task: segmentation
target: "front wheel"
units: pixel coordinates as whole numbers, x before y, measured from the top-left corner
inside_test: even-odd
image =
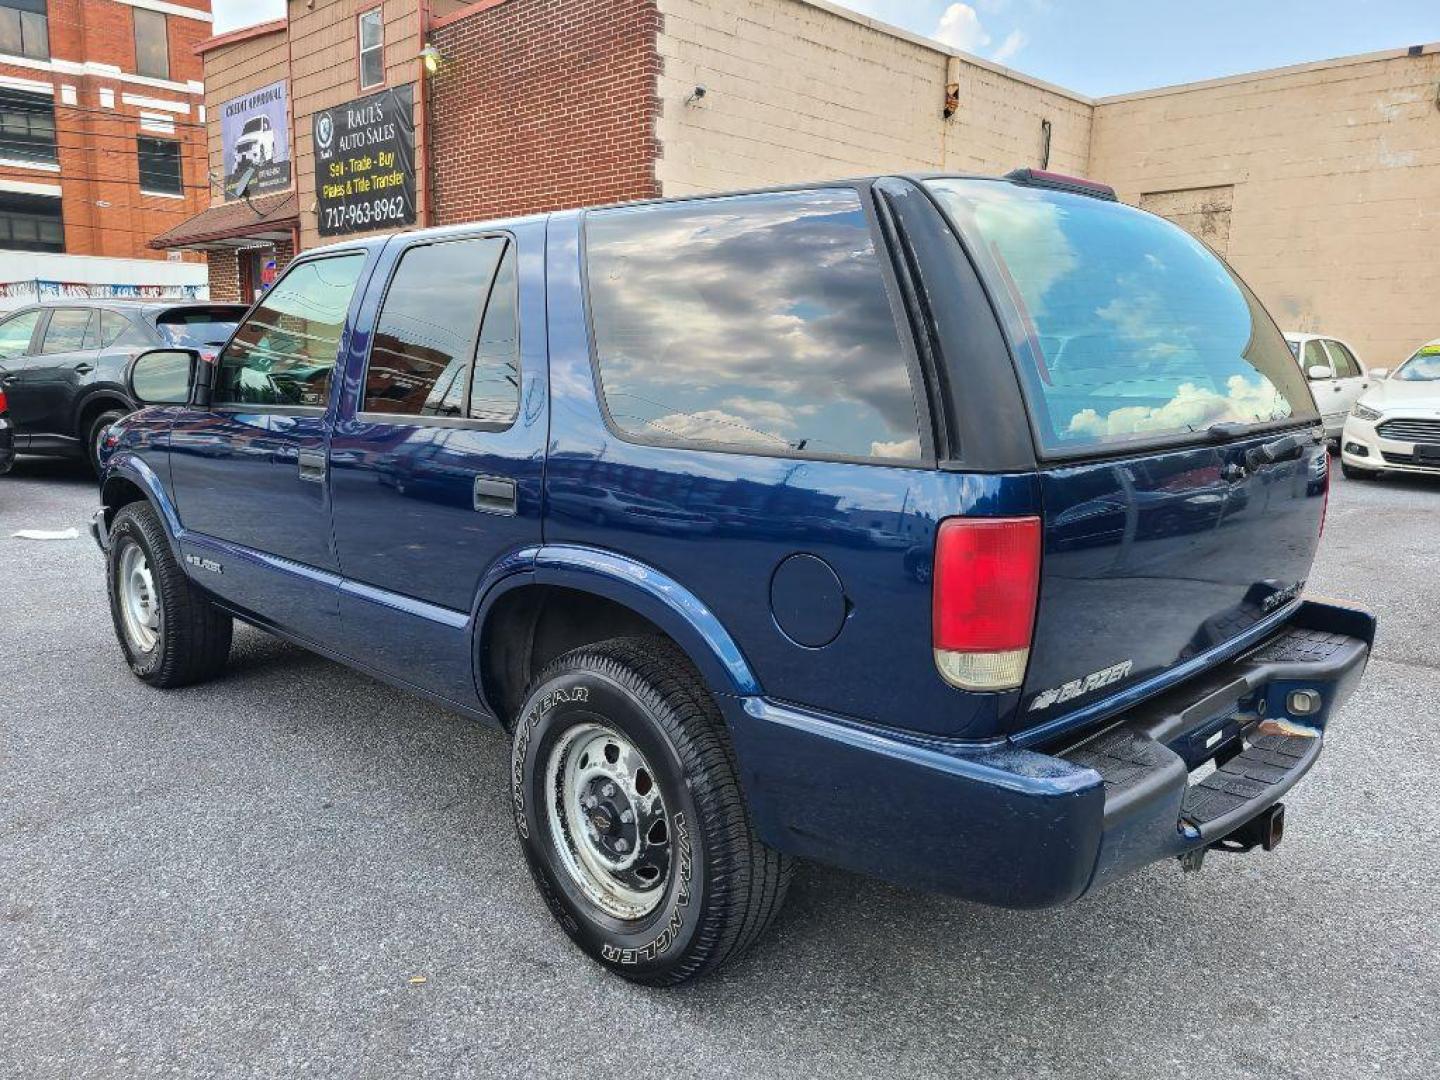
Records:
[[[109,599],[116,633],[130,668],[138,677],[156,687],[171,688],[202,681],[219,673],[228,658],[233,628],[232,619],[191,583],[173,555],[161,521],[148,503],[138,502],[123,507],[112,522],[108,566]]]
[[[583,647],[554,660],[533,683],[519,714],[512,743],[512,797],[520,842],[539,890],[562,927],[587,954],[628,979],[650,985],[673,985],[716,968],[746,948],[769,926],[783,902],[791,871],[790,860],[759,841],[739,786],[737,767],[719,709],[687,659],[671,643],[659,638],[629,638]]]

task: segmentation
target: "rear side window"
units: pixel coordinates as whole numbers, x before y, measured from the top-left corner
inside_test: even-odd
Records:
[[[591,213],[586,220],[587,271],[598,368],[609,418],[622,433],[647,441],[789,455],[912,460],[920,457],[917,414],[908,368],[867,218],[854,190],[824,190],[711,199]]]
[[[266,294],[263,302],[253,309],[220,355],[213,400],[217,404],[324,408],[328,404],[330,383],[350,302],[365,261],[365,254],[357,252],[296,263]]]
[[[514,310],[515,283],[513,246],[502,236],[421,245],[405,251],[388,287],[377,323],[368,366],[362,412],[457,417],[468,415],[491,422],[509,423],[518,408],[518,360]]]
[[[52,311],[39,353],[46,354],[79,351],[87,348],[87,333],[94,313],[88,309],[61,308]]]
[[[100,315],[100,332],[99,343],[101,348],[108,348],[118,342],[122,344],[142,345],[150,343],[143,331],[136,327],[125,314],[111,310],[101,310]]]
[[[1000,303],[1041,443],[1047,450],[1063,452],[1185,435],[1220,423],[1250,425],[1317,416],[1309,388],[1282,335],[1252,293],[1206,246],[1172,223],[1127,206],[1070,193],[981,180],[942,179],[926,182],[964,235]]]

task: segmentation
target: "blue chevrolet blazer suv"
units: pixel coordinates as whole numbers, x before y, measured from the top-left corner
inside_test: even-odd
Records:
[[[182,349],[153,349],[134,360],[128,386],[143,408],[108,431],[94,534],[107,555],[109,599],[119,643],[134,674],[157,688],[183,687],[222,672],[236,618],[508,732],[510,801],[519,841],[541,895],[566,933],[600,964],[643,984],[673,984],[715,968],[752,943],[777,915],[797,856],[1010,909],[1063,905],[1137,868],[1170,857],[1195,870],[1208,850],[1272,849],[1283,833],[1283,796],[1315,764],[1328,723],[1363,675],[1376,625],[1363,610],[1303,596],[1328,502],[1329,465],[1316,403],[1282,336],[1250,290],[1198,240],[1090,182],[1022,169],[1005,177],[897,176],[572,211],[342,242],[296,258],[212,360]]]

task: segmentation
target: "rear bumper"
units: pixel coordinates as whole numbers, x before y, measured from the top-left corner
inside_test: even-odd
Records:
[[[1374,617],[1355,609],[1307,600],[1277,633],[1244,654],[1135,707],[1083,742],[1051,754],[1005,746],[971,747],[867,727],[755,698],[731,698],[726,706],[747,793],[761,838],[779,849],[889,880],[1005,907],[1036,908],[1063,904],[1140,866],[1210,845],[1272,806],[1303,777],[1319,756],[1325,727],[1364,672],[1374,634]],[[1319,707],[1302,718],[1286,715],[1290,694],[1299,689],[1317,693]]]

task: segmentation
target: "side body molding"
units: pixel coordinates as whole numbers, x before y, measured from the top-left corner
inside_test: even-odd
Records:
[[[515,588],[533,584],[564,587],[601,596],[629,607],[668,633],[690,657],[714,692],[751,697],[761,693],[760,685],[740,649],[713,611],[674,579],[638,561],[610,551],[576,545],[546,545],[536,549],[528,572],[514,573],[494,585],[484,597],[478,613],[479,625],[483,626],[489,609],[501,596]]]

